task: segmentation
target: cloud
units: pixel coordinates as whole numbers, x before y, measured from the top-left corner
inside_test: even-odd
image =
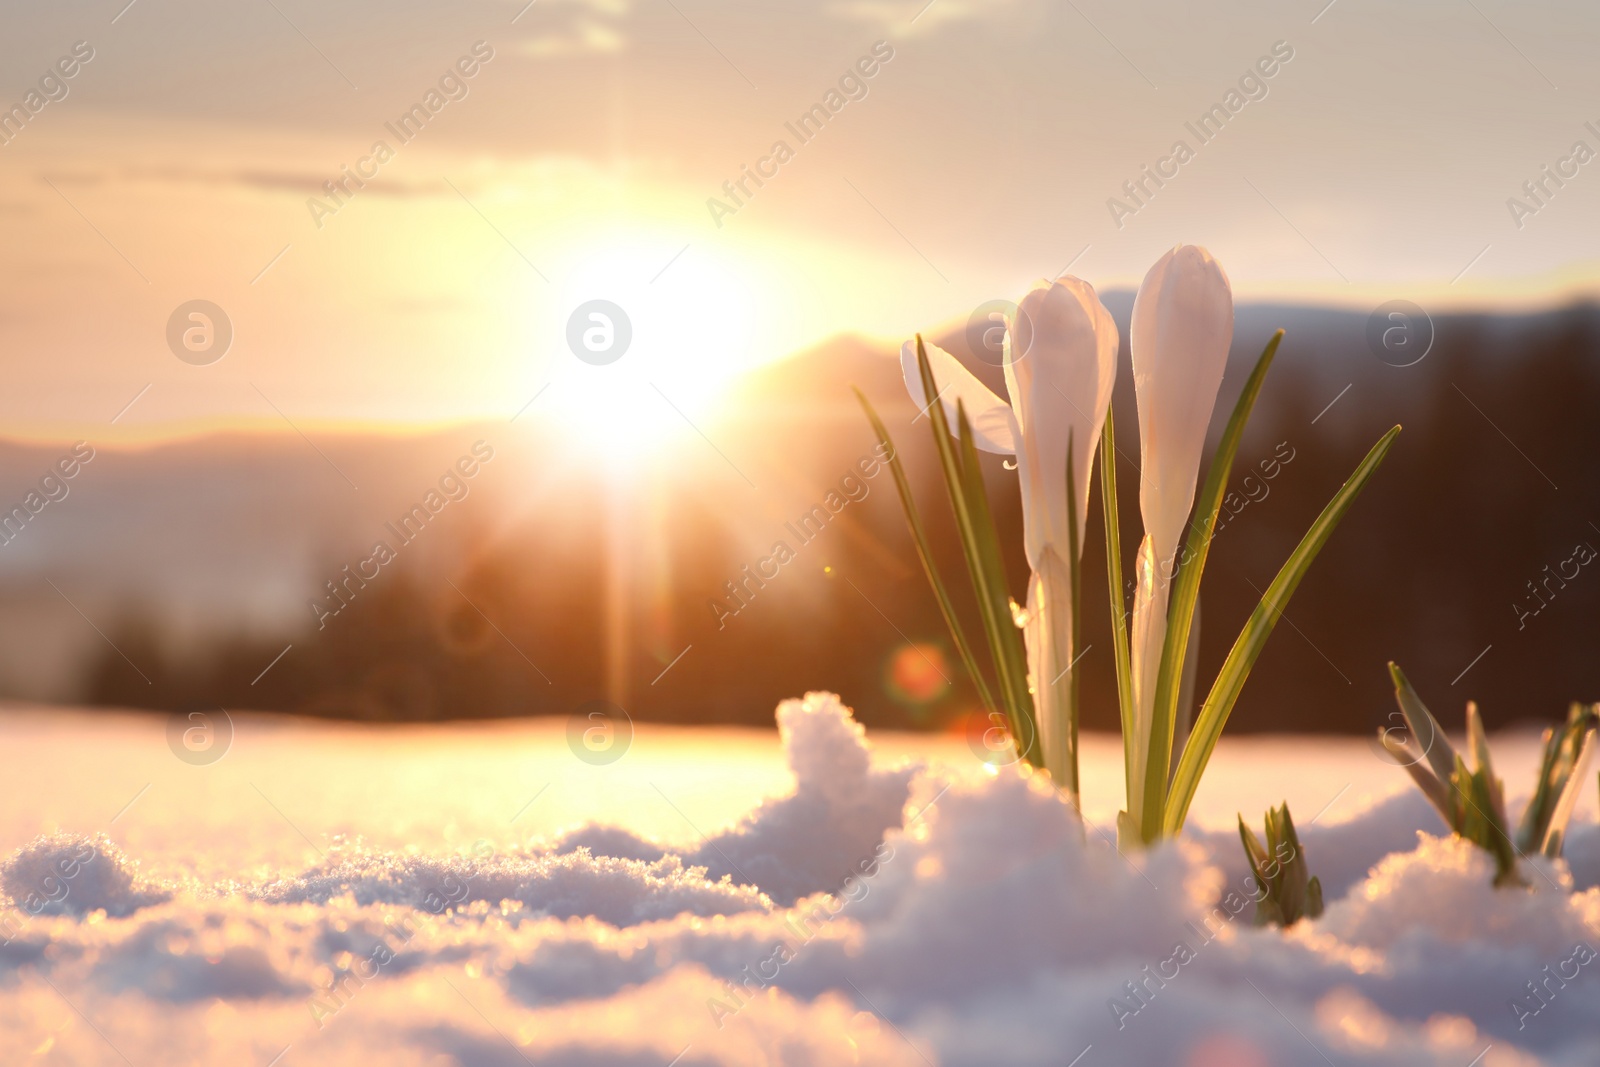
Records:
[[[837,0],[824,8],[830,16],[847,21],[866,23],[899,37],[908,37],[928,34],[943,26],[960,24],[998,14],[1001,10],[1015,5],[1019,0]]]
[[[274,193],[288,192],[298,196],[326,196],[325,184],[335,172],[288,171],[208,169],[166,166],[162,167],[128,167],[113,171],[71,171],[40,174],[40,180],[68,186],[87,187],[116,184],[195,185],[213,188],[241,188]],[[409,182],[386,176],[380,181],[372,181],[362,190],[364,195],[406,199],[429,196],[455,195],[443,181]]]
[[[529,19],[530,34],[516,48],[524,55],[540,58],[610,54],[623,51],[629,44],[624,27],[633,10],[632,0],[546,0],[540,4],[539,19]],[[552,10],[559,12],[553,17],[544,13]]]

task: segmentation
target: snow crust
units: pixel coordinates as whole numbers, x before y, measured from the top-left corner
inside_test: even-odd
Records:
[[[1122,855],[1109,828],[1084,825],[1046,782],[1009,768],[968,773],[876,761],[863,731],[836,696],[816,692],[777,709],[781,740],[797,786],[686,852],[674,852],[623,827],[588,826],[543,843],[477,846],[452,855],[390,852],[342,841],[301,871],[253,872],[227,882],[151,878],[107,836],[43,835],[0,864],[5,943],[0,946],[0,1043],[6,1060],[86,1064],[309,1064],[616,1065],[1157,1065],[1179,1067],[1354,1064],[1594,1067],[1600,1060],[1600,836],[1589,822],[1573,826],[1567,862],[1525,864],[1528,889],[1494,889],[1489,857],[1447,836],[1422,798],[1401,793],[1339,823],[1303,825],[1302,844],[1327,893],[1327,913],[1288,931],[1252,927],[1251,888],[1236,835],[1198,832],[1145,853]]]

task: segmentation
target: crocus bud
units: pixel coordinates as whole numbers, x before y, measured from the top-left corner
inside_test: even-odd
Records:
[[[1150,750],[1156,686],[1167,628],[1168,598],[1179,542],[1193,504],[1202,453],[1231,343],[1233,323],[1231,288],[1222,268],[1203,248],[1179,245],[1164,255],[1148,272],[1134,300],[1130,336],[1141,441],[1140,509],[1145,531],[1135,564],[1136,585],[1130,638],[1136,752]],[[1141,820],[1146,768],[1135,759],[1131,792],[1134,822]]]
[[[1134,302],[1130,335],[1141,444],[1140,508],[1146,534],[1150,535],[1159,578],[1170,578],[1178,544],[1194,500],[1201,456],[1232,339],[1233,311],[1231,288],[1223,269],[1203,247],[1179,245],[1164,255],[1147,273]]]
[[[1075,800],[1078,794],[1075,728],[1069,711],[1075,629],[1070,568],[1078,564],[1069,549],[1069,517],[1075,513],[1081,554],[1093,463],[1115,379],[1119,339],[1114,321],[1089,284],[1071,277],[1039,285],[1023,297],[1008,331],[1005,370],[1009,403],[999,398],[949,354],[930,345],[924,346],[942,401],[953,423],[956,400],[960,401],[971,423],[976,447],[1016,455],[1022,503],[1025,548],[1031,571],[1026,612],[1021,616],[1044,765]],[[920,408],[927,404],[912,342],[902,347],[902,369],[911,395]],[[1068,442],[1071,446],[1073,494],[1068,496]]]
[[[1031,571],[1025,639],[1041,749],[1046,767],[1076,803],[1079,792],[1073,723],[1069,711],[1077,620],[1072,611],[1070,568],[1078,564],[1069,549],[1069,516],[1076,516],[1080,557],[1094,459],[1115,379],[1119,338],[1116,324],[1089,284],[1071,277],[1035,287],[1020,302],[1005,371],[1019,430],[1017,456],[1022,498],[1025,548]],[[1074,493],[1068,496],[1069,442]]]
[[[1043,572],[1043,549],[1052,545],[1061,560],[1068,561],[1068,507],[1074,507],[1081,545],[1095,454],[1115,380],[1119,335],[1114,321],[1088,283],[1069,277],[1030,290],[1019,305],[1018,317],[1026,326],[1013,334],[1027,339],[1025,352],[1015,339],[1005,367],[1008,387],[1020,432],[1017,453],[1022,490],[1025,546],[1030,566],[1035,572]],[[1068,440],[1072,443],[1075,501],[1066,499]]]
[[[924,342],[924,347],[946,417],[953,434],[957,424],[958,403],[965,411],[972,429],[975,448],[1008,456],[1016,451],[1016,425],[1011,405],[996,394],[949,353],[933,344]],[[929,405],[922,382],[917,359],[917,341],[903,342],[901,353],[901,368],[908,392],[914,404],[925,412]]]

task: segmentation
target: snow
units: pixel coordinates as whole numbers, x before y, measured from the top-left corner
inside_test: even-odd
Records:
[[[30,915],[72,914],[80,916],[99,910],[114,916],[124,916],[144,906],[166,899],[168,894],[159,889],[140,886],[136,866],[105,834],[88,836],[59,833],[43,834],[16,852],[0,866],[0,885],[14,905]]]
[[[365,850],[336,850],[318,865],[290,877],[246,891],[253,897],[275,903],[327,903],[345,897],[359,905],[396,904],[436,912],[477,902],[514,901],[557,919],[588,916],[622,927],[688,913],[702,917],[771,909],[771,901],[754,885],[710,880],[704,867],[687,867],[679,856],[665,856],[652,862],[595,855],[585,848],[563,854],[493,855],[472,859],[402,856]]]
[[[982,765],[958,742],[885,737],[875,747],[836,696],[812,693],[777,709],[783,769],[759,734],[640,731],[626,759],[597,769],[561,752],[561,730],[452,725],[394,740],[363,728],[242,720],[227,759],[202,769],[160,753],[160,722],[12,712],[0,718],[17,765],[0,830],[16,849],[0,867],[5,941],[0,950],[0,1043],[6,1063],[161,1064],[667,1065],[1173,1065],[1179,1067],[1352,1064],[1594,1067],[1600,1053],[1600,841],[1588,796],[1569,840],[1570,861],[1525,863],[1528,889],[1493,889],[1490,858],[1449,836],[1400,771],[1370,758],[1359,743],[1225,740],[1197,804],[1194,832],[1148,852],[1123,854],[1095,808],[1086,827],[1040,778]],[[1286,931],[1251,926],[1250,886],[1230,807],[1250,818],[1289,795],[1311,868],[1326,887],[1327,913]],[[1527,783],[1533,748],[1525,736],[1493,740],[1511,795]],[[1119,760],[1112,745],[1094,742],[1086,788]]]

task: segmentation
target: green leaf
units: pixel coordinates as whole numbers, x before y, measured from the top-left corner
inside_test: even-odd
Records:
[[[1283,611],[1313,560],[1385,457],[1401,428],[1396,424],[1373,447],[1314,522],[1268,588],[1233,645],[1208,694],[1178,765],[1166,814],[1166,831],[1174,835],[1182,829],[1190,803],[1224,726],[1252,668]]]
[[[1479,845],[1495,858],[1497,869],[1495,884],[1499,886],[1522,884],[1516,868],[1517,856],[1503,818],[1503,804],[1500,799],[1501,787],[1488,768],[1484,767],[1469,775],[1461,758],[1457,755],[1454,783],[1462,803],[1461,836]]]
[[[1486,733],[1482,724],[1481,715],[1474,701],[1469,700],[1466,706],[1465,719],[1468,751],[1473,755],[1475,769],[1487,771],[1491,766],[1491,758],[1487,743]]]
[[[920,515],[916,507],[909,481],[890,434],[862,392],[854,390],[881,444],[887,453],[888,463],[922,566],[936,596],[941,612],[966,669],[973,680],[983,706],[988,711],[1002,710],[994,700],[984,676],[978,666],[972,648],[957,618],[946,588],[936,568]]]
[[[1391,662],[1388,666],[1396,691],[1397,701],[1413,738],[1421,748],[1420,758],[1426,757],[1435,776],[1442,782],[1448,782],[1454,772],[1456,754],[1442,727],[1427,708],[1396,663]]]
[[[1552,859],[1559,858],[1563,853],[1566,829],[1577,802],[1582,779],[1580,775],[1572,775],[1564,784],[1560,799],[1547,827],[1539,847],[1543,855]],[[1589,752],[1594,748],[1594,735],[1592,731],[1583,743],[1583,754],[1579,763],[1586,763]]]
[[[1555,769],[1553,788],[1559,794],[1547,819],[1537,846],[1546,857],[1557,859],[1562,853],[1567,825],[1576,806],[1585,768],[1596,745],[1595,719],[1585,711],[1580,718],[1576,713],[1569,721],[1562,763]]]
[[[965,495],[975,554],[981,566],[996,625],[992,638],[993,652],[1003,689],[1008,690],[1013,703],[1016,734],[1022,756],[1035,766],[1040,766],[1037,724],[1033,702],[1027,683],[1027,658],[1022,636],[1012,617],[998,534],[991,515],[973,436],[963,405],[958,401],[957,407],[962,476],[961,488]]]
[[[1296,832],[1286,801],[1277,808],[1268,808],[1265,817],[1266,841],[1264,847],[1240,816],[1239,829],[1259,895],[1255,917],[1255,925],[1291,926],[1304,917],[1316,917],[1322,910],[1320,882],[1309,876],[1308,864]]]
[[[1274,856],[1279,859],[1280,875],[1276,887],[1281,909],[1289,925],[1296,921],[1305,913],[1309,869],[1287,805],[1286,800],[1276,811],[1268,809],[1268,822],[1273,841]]]
[[[1068,695],[1066,708],[1068,747],[1067,789],[1075,809],[1081,810],[1078,740],[1079,724],[1079,675],[1076,667],[1079,629],[1081,625],[1080,573],[1081,569],[1080,533],[1077,518],[1074,455],[1074,443],[1069,429],[1066,469],[1068,524],[1068,568],[1070,591],[1070,624],[1068,632]]]
[[[1458,834],[1486,849],[1491,849],[1490,838],[1486,831],[1487,816],[1482,806],[1477,803],[1473,796],[1477,784],[1468,770],[1464,759],[1458,754],[1454,758],[1454,766],[1450,780],[1453,792],[1453,824]]]
[[[1540,847],[1554,801],[1553,789],[1559,750],[1566,740],[1566,730],[1558,734],[1553,728],[1546,728],[1542,735],[1542,755],[1533,793],[1524,811],[1517,837],[1518,850],[1525,852]]]
[[[1442,781],[1422,762],[1424,757],[1420,753],[1414,755],[1403,745],[1389,737],[1381,727],[1378,734],[1380,742],[1387,752],[1399,762],[1413,779],[1425,796],[1435,807],[1447,827],[1456,829],[1451,796],[1446,780]]]
[[[1026,660],[1021,639],[1011,615],[1000,552],[964,410],[958,402],[963,456],[958,456],[949,425],[921,335],[917,336],[918,371],[929,403],[927,408],[936,449],[945,475],[945,482],[997,673],[1000,695],[1014,737],[1024,759],[1039,766],[1037,726],[1027,685]]]
[[[1487,812],[1498,833],[1505,838],[1507,848],[1511,848],[1511,840],[1507,830],[1509,822],[1505,812],[1502,783],[1494,773],[1486,736],[1476,702],[1468,701],[1466,707],[1466,723],[1469,748],[1473,755],[1476,774],[1481,778],[1489,805]]]
[[[1238,824],[1241,840],[1253,873],[1259,883],[1264,887],[1266,880],[1263,873],[1269,858],[1267,851],[1243,818],[1242,813],[1238,813]]]
[[[1213,459],[1195,509],[1182,564],[1175,578],[1168,610],[1168,625],[1158,670],[1144,780],[1143,833],[1148,843],[1162,834],[1169,784],[1184,656],[1188,648],[1191,624],[1214,527],[1244,428],[1284,333],[1280,328],[1268,341],[1235,405]],[[1156,560],[1156,569],[1169,568],[1177,561]]]
[[[1138,825],[1127,811],[1119,811],[1116,818],[1117,836],[1117,847],[1120,852],[1137,847],[1142,844]]]
[[[973,499],[983,500],[981,480],[975,495],[967,482],[949,424],[921,335],[917,336],[918,368],[925,395],[929,400],[926,411],[961,543],[996,670],[1000,698],[1014,738],[1024,758],[1037,765],[1037,732],[1024,671],[1019,689],[1007,643],[1007,636],[1020,644],[1003,584],[997,585],[990,580],[999,555],[997,546],[987,558],[973,509]]]
[[[1308,880],[1305,916],[1312,919],[1320,917],[1324,910],[1323,892],[1320,881],[1315,875]]]
[[[1593,749],[1597,713],[1575,702],[1570,708],[1567,722],[1558,729],[1545,729],[1543,737],[1543,752],[1533,795],[1526,807],[1517,837],[1517,848],[1524,853],[1538,851],[1551,858],[1561,856],[1566,828],[1576,803],[1583,772]]]
[[[1132,787],[1136,755],[1132,741],[1135,735],[1128,622],[1123,587],[1119,511],[1115,466],[1116,448],[1113,414],[1108,406],[1102,434],[1099,455],[1113,647],[1121,719],[1125,768],[1125,781],[1130,792],[1127,798],[1128,807],[1133,807]]]

